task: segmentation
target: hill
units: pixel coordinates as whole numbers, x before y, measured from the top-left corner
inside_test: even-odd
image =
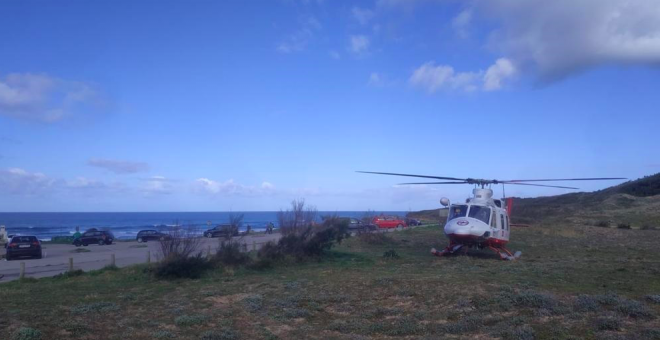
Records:
[[[593,192],[582,192],[551,196],[531,198],[514,198],[511,220],[515,223],[549,224],[597,225],[606,226],[629,225],[634,228],[645,228],[660,227],[660,173]],[[409,216],[429,220],[437,220],[440,209],[413,212]]]

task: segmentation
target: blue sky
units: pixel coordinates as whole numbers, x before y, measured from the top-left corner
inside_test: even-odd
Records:
[[[278,1],[2,1],[0,14],[0,211],[186,211],[279,210],[298,197],[323,210],[418,210],[438,207],[438,198],[465,199],[471,186],[395,186],[406,179],[358,174],[354,170],[414,173],[445,176],[508,179],[547,177],[625,177],[633,179],[660,171],[660,145],[657,134],[660,123],[660,9],[651,1],[514,1],[390,0],[384,1]],[[569,190],[507,186],[507,195],[528,196],[562,194]],[[619,182],[588,182],[577,185],[583,190],[597,190]]]

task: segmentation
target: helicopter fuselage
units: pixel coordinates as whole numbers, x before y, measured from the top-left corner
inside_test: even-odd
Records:
[[[482,248],[487,247],[492,247],[499,248],[504,246],[509,240],[510,229],[509,218],[504,200],[492,199],[492,190],[488,189],[473,189],[474,197],[467,200],[465,204],[453,204],[449,206],[449,211],[444,229],[445,235],[449,238],[451,243],[465,246]]]

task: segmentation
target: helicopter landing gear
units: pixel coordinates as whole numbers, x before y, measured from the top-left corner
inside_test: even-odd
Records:
[[[513,254],[507,249],[503,247],[499,248],[494,248],[496,247],[489,246],[488,248],[490,249],[499,255],[502,260],[514,260],[520,257],[522,253],[518,251]]]
[[[443,250],[439,251],[434,248],[431,249],[431,254],[435,255],[436,256],[441,257],[448,254],[453,254],[459,251],[464,246],[461,244],[454,244],[452,243]],[[467,247],[463,250],[467,251]]]

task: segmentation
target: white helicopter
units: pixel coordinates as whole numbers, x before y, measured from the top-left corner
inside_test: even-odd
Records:
[[[505,247],[510,238],[510,222],[509,218],[512,206],[512,199],[494,199],[491,184],[504,184],[534,186],[569,189],[579,189],[574,187],[534,184],[527,182],[578,181],[609,180],[623,180],[627,178],[581,178],[559,179],[509,180],[494,180],[467,178],[461,178],[364,171],[356,171],[361,173],[424,178],[449,181],[441,182],[401,183],[399,185],[458,184],[471,184],[475,186],[473,190],[473,197],[468,198],[465,203],[453,204],[446,197],[440,200],[441,204],[449,209],[444,231],[450,242],[444,250],[439,251],[434,248],[430,251],[433,255],[442,256],[455,253],[462,249],[466,252],[468,248],[475,247],[479,249],[487,248],[497,253],[502,260],[513,260],[521,256],[520,250],[513,254]]]

